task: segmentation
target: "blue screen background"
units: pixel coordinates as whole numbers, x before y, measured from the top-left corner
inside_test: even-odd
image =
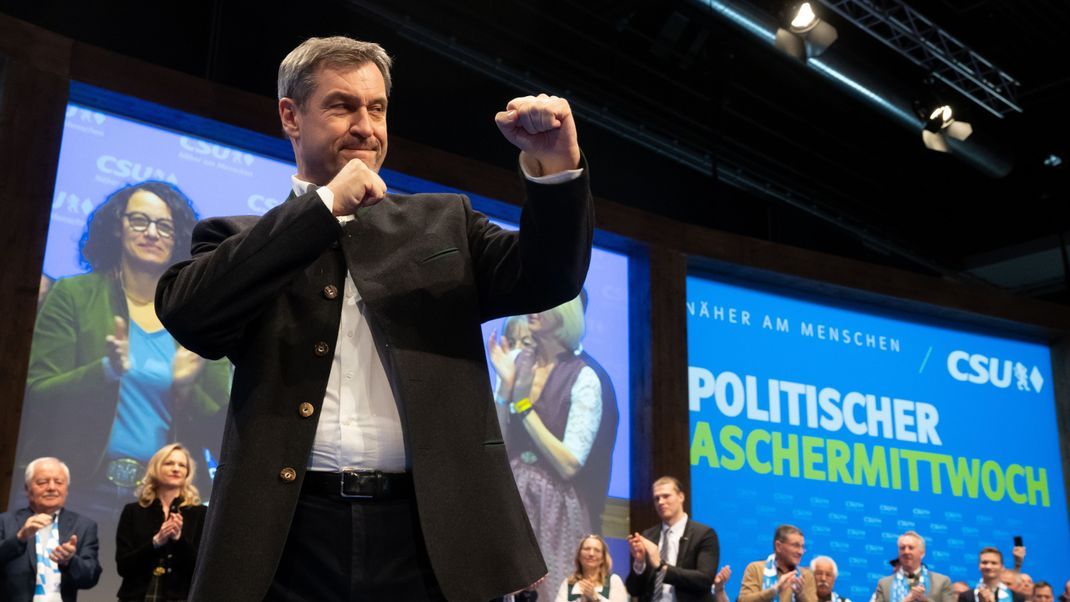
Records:
[[[942,493],[933,493],[928,464],[919,464],[919,491],[910,491],[904,466],[901,490],[754,472],[747,464],[738,470],[711,468],[705,458],[692,455],[692,506],[695,519],[717,528],[721,544],[721,565],[730,564],[736,573],[727,590],[734,597],[745,565],[772,553],[773,531],[780,522],[801,527],[806,537],[805,563],[819,554],[835,558],[841,573],[835,591],[858,602],[868,600],[879,578],[891,573],[888,561],[897,556],[896,537],[906,530],[916,530],[929,541],[924,561],[931,569],[972,585],[978,581],[977,553],[983,546],[998,546],[1010,567],[1013,535],[1023,535],[1028,552],[1024,569],[1035,580],[1048,579],[1059,589],[1067,577],[1065,560],[1070,558],[1070,544],[1049,349],[1043,344],[994,336],[863,306],[696,276],[687,279],[687,306],[692,446],[699,423],[709,424],[719,454],[725,453],[717,434],[724,426],[737,426],[745,435],[754,429],[840,440],[847,443],[925,451],[996,462],[1004,468],[1012,464],[1045,468],[1049,505],[1018,504],[1007,498],[994,502],[982,493],[976,498],[953,496],[944,472]],[[786,409],[779,424],[747,418],[747,411],[731,418],[721,411],[698,374],[703,369],[715,374],[755,375],[761,407],[768,407],[768,379],[835,388],[842,394],[852,391],[929,403],[939,411],[938,445],[851,434],[845,427],[835,432],[807,427],[805,408],[799,426],[789,425]],[[948,359],[957,351],[1021,363],[1028,378],[1011,377],[1006,387],[953,379]],[[854,345],[842,343],[843,329],[875,336],[873,344]],[[971,372],[968,360],[952,362],[957,373]],[[831,341],[829,328],[840,328],[841,342]],[[768,461],[769,445],[757,448],[757,454]],[[785,321],[786,331],[777,331],[776,318]],[[818,325],[825,325],[825,340],[819,339]],[[750,325],[743,324],[743,311],[749,312]],[[767,314],[773,328],[762,327]],[[802,327],[811,325],[811,337]]]

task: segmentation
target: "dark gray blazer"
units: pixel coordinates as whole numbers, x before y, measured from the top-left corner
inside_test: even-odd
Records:
[[[377,205],[359,210],[356,219],[341,227],[314,192],[291,199],[260,217],[220,218],[200,222],[193,233],[192,259],[172,267],[159,282],[156,310],[171,334],[186,347],[208,358],[230,357],[236,367],[222,450],[191,596],[195,600],[260,601],[266,593],[280,558],[301,486],[329,374],[340,317],[347,266],[363,298],[400,406],[422,527],[434,571],[447,599],[484,601],[531,584],[547,572],[513,480],[493,404],[480,323],[498,317],[545,310],[578,295],[590,260],[593,212],[586,174],[573,182],[551,186],[529,183],[519,234],[502,230],[473,210],[467,198],[451,194],[389,196]],[[297,410],[306,401],[316,410],[307,419]]]
[[[950,579],[945,575],[929,570],[930,585],[926,597],[929,602],[956,602],[957,596],[952,589]],[[875,590],[873,602],[891,602],[891,587],[894,579],[894,575],[890,575],[880,579]]]
[[[36,581],[36,567],[35,548],[32,541],[20,542],[16,535],[32,513],[28,507],[16,511],[0,514],[0,600],[7,602],[32,602]],[[78,589],[89,589],[96,585],[102,570],[98,560],[99,543],[96,522],[65,509],[60,513],[59,530],[59,542],[67,542],[72,534],[77,536],[76,552],[66,567],[61,569],[61,597],[64,602],[75,602]]]
[[[719,563],[719,542],[715,531],[710,527],[692,520],[688,517],[679,545],[676,564],[667,567],[664,583],[673,586],[677,600],[681,602],[712,602],[711,586]],[[643,573],[636,573],[631,569],[626,580],[626,589],[631,596],[638,597],[641,602],[648,602],[654,599],[653,592],[657,568],[648,560]],[[641,532],[642,536],[656,543],[660,541],[662,528],[660,524]]]

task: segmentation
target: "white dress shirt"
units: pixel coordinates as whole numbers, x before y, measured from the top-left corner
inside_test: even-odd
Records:
[[[316,432],[308,462],[308,470],[335,472],[347,469],[364,469],[388,472],[406,472],[409,466],[399,408],[366,314],[366,308],[351,274],[347,269],[342,298],[343,304],[333,359]],[[329,188],[321,187],[316,190],[329,210],[333,205],[333,195]],[[306,192],[310,184],[293,176],[292,181],[295,195],[300,196]],[[353,219],[351,215],[337,218],[343,224]]]

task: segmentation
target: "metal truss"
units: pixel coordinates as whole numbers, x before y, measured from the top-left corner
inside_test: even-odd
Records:
[[[819,0],[826,6],[944,82],[999,118],[1011,112],[1023,112],[1016,99],[1019,82],[940,28],[931,21],[899,0]]]

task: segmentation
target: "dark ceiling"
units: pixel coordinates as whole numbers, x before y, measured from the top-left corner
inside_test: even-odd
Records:
[[[509,168],[516,159],[492,126],[491,116],[512,96],[545,90],[567,96],[576,107],[597,195],[684,221],[759,238],[961,280],[984,280],[1010,290],[1068,303],[1064,240],[1068,228],[1070,71],[1062,41],[1070,27],[1070,4],[1053,0],[1009,1],[910,0],[914,8],[1018,80],[1022,113],[1000,119],[965,103],[958,104],[978,139],[1014,162],[1008,175],[994,179],[953,156],[925,150],[918,131],[913,132],[719,16],[697,0],[410,1],[397,3],[374,0],[324,1],[279,10],[271,3],[229,2],[171,4],[141,3],[105,10],[95,3],[0,2],[0,11],[88,43],[271,97],[278,61],[307,36],[342,34],[381,42],[396,59],[390,131],[401,136]],[[840,36],[829,52],[843,53],[900,95],[923,94],[926,73],[852,25],[831,14]],[[774,15],[783,4],[772,0],[750,0],[753,8]],[[1050,154],[1064,161],[1055,168],[1043,164]]]

